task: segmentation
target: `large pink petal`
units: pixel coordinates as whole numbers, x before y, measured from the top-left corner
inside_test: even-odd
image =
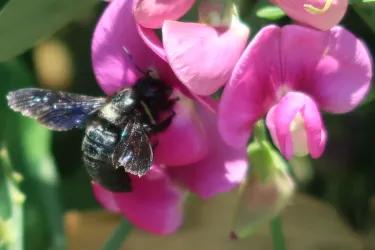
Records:
[[[151,170],[144,176],[140,178],[135,176],[131,176],[132,181],[133,191],[129,193],[113,193],[103,188],[96,184],[93,184],[93,188],[94,194],[99,203],[105,208],[115,212],[120,212],[133,224],[137,227],[155,234],[163,235],[172,233],[177,230],[182,223],[183,217],[183,211],[184,192],[172,183],[164,169],[153,166]]]
[[[93,36],[92,47],[92,62],[95,75],[100,85],[107,94],[109,94],[125,86],[134,84],[135,81],[143,75],[137,70],[122,48],[125,47],[131,55],[136,63],[142,70],[146,71],[150,69],[156,70],[161,79],[165,80],[170,85],[179,88],[183,93],[188,95],[189,93],[179,82],[168,64],[148,47],[140,36],[131,9],[133,2],[132,0],[113,0],[105,10],[97,25]]]
[[[273,140],[287,160],[289,160],[293,157],[294,147],[291,132],[290,130],[292,121],[294,120],[298,112],[301,114],[304,121],[307,139],[308,148],[310,155],[314,158],[320,157],[324,150],[326,141],[326,133],[322,119],[316,103],[308,96],[302,93],[294,92],[288,92],[281,100],[278,104],[271,109],[267,116],[266,123],[271,133]]]
[[[295,25],[287,25],[282,28],[281,41],[282,61],[285,71],[284,82],[291,83],[291,87],[297,90],[309,93],[319,105],[320,108],[330,112],[341,113],[347,112],[355,108],[363,99],[369,89],[372,75],[372,63],[370,54],[361,41],[348,31],[341,27],[335,27],[329,31],[325,32],[320,31]]]
[[[289,16],[294,20],[303,24],[305,24],[321,30],[328,30],[339,23],[345,14],[348,6],[348,0],[332,0],[332,3],[330,7],[325,13],[319,14],[313,14],[309,12],[304,8],[304,4],[308,4],[320,9],[323,8],[327,0],[307,0],[303,1],[299,0],[271,0],[269,1],[277,5]]]
[[[209,198],[216,194],[229,191],[238,185],[243,180],[247,173],[248,165],[246,150],[245,146],[240,149],[235,149],[227,145],[221,138],[218,132],[217,125],[217,115],[202,108],[197,108],[198,115],[205,129],[206,129],[209,140],[209,152],[203,160],[190,165],[170,168],[168,169],[172,176],[187,186],[190,190],[198,195],[202,198]]]
[[[205,157],[208,151],[208,138],[205,129],[202,125],[200,120],[196,113],[196,106],[201,107],[200,105],[184,97],[180,97],[180,101],[176,103],[174,110],[176,111],[176,115],[173,120],[171,125],[166,131],[159,134],[158,137],[158,145],[155,151],[155,162],[159,164],[164,164],[168,166],[179,166],[193,163],[198,161]]]
[[[249,34],[249,30],[246,25],[236,21],[228,29],[211,27],[205,24],[180,22],[176,21],[165,21],[162,29],[163,37],[163,44],[170,64],[177,77],[193,92],[200,95],[208,95],[212,94],[225,84],[229,78],[235,65],[242,53],[246,45]]]
[[[282,70],[280,60],[280,49],[279,38],[281,31],[279,27],[272,25],[262,29],[253,39],[243,54],[238,62],[228,83],[225,88],[220,102],[219,117],[219,129],[222,136],[227,143],[234,147],[242,148],[246,145],[249,139],[253,125],[258,119],[262,118],[275,101],[276,95],[275,91],[282,82]]]
[[[134,7],[134,15],[137,22],[141,25],[147,28],[153,29],[157,29],[162,27],[164,20],[176,20],[183,16],[192,7],[196,0],[136,0]]]

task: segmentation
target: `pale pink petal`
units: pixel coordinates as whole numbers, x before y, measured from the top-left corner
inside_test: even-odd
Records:
[[[209,143],[209,152],[203,160],[190,165],[170,168],[167,168],[172,176],[185,185],[193,192],[200,196],[202,198],[209,198],[216,194],[229,191],[238,185],[243,180],[247,173],[248,169],[248,164],[246,150],[246,145],[240,149],[235,149],[227,145],[221,138],[218,132],[217,125],[217,115],[202,108],[198,108],[197,110],[199,118],[207,132],[207,136],[210,138]]]
[[[310,98],[306,96],[304,109],[300,111],[304,121],[307,135],[308,145],[309,151],[312,158],[317,158],[321,156],[324,151],[326,144],[327,137],[327,133],[318,108],[316,103]]]
[[[202,125],[200,120],[196,113],[196,107],[202,107],[198,104],[193,102],[193,101],[181,96],[179,101],[176,104],[174,108],[176,115],[173,119],[172,123],[168,129],[158,135],[158,144],[155,150],[155,155],[154,159],[156,163],[171,166],[179,166],[193,163],[198,161],[205,157],[208,151],[208,138],[205,129]]]
[[[304,8],[304,4],[308,4],[320,9],[323,8],[327,0],[303,0],[305,1],[297,0],[271,0],[269,1],[279,6],[289,17],[298,22],[303,24],[308,25],[321,30],[328,30],[339,23],[345,14],[348,6],[348,0],[332,0],[331,6],[329,8],[325,13],[319,14],[313,14],[309,12]]]
[[[242,53],[246,45],[249,34],[249,30],[247,26],[235,20],[229,29],[219,28],[214,28],[205,24],[193,23],[187,23],[175,21],[165,21],[162,29],[163,39],[163,43],[167,56],[169,62],[174,72],[181,81],[184,84],[193,92],[200,95],[211,95],[227,82],[235,65]]]
[[[283,56],[282,60],[285,65],[285,82],[293,82],[293,88],[310,94],[323,110],[336,113],[343,113],[348,112],[355,108],[364,98],[369,89],[372,76],[372,63],[370,54],[361,41],[348,31],[341,27],[335,27],[329,31],[323,32],[295,25],[287,25],[282,28],[281,42]]]
[[[289,92],[282,98],[280,102],[271,109],[266,118],[266,123],[271,133],[273,140],[287,160],[289,160],[293,157],[294,147],[291,132],[291,124],[298,112],[301,114],[304,122],[306,132],[308,148],[310,155],[314,158],[320,157],[324,150],[326,141],[326,132],[321,117],[320,113],[316,104],[310,97],[302,93],[294,92]]]
[[[144,176],[140,178],[135,176],[131,176],[133,191],[128,193],[115,193],[108,191],[96,184],[93,184],[93,188],[94,194],[99,203],[105,208],[115,212],[120,212],[135,226],[152,233],[162,235],[173,233],[182,224],[183,216],[183,212],[184,192],[172,183],[164,169],[159,168],[154,165],[150,171]]]
[[[137,22],[141,25],[147,28],[154,29],[161,28],[165,20],[176,20],[178,19],[188,12],[195,2],[195,0],[136,0],[134,7],[134,15]]]
[[[280,44],[278,40],[281,32],[280,28],[272,25],[264,28],[255,36],[241,57],[236,66],[230,79],[223,92],[220,103],[219,116],[219,130],[221,135],[228,144],[234,147],[241,148],[247,145],[254,123],[265,115],[274,102],[276,97],[275,89],[282,83],[282,70],[280,60]]]

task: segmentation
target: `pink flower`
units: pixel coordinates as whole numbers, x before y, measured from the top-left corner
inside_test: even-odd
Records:
[[[315,159],[323,153],[326,141],[326,131],[319,110],[335,113],[345,113],[354,109],[364,98],[369,89],[372,75],[372,64],[369,52],[361,41],[348,31],[341,27],[335,27],[329,31],[325,32],[295,25],[288,25],[281,28],[271,25],[262,29],[254,38],[245,51],[235,68],[232,76],[222,95],[219,112],[219,130],[225,141],[235,147],[242,147],[247,144],[254,123],[267,114],[266,121],[274,142],[288,160],[294,155],[305,155],[309,153]]]
[[[325,31],[330,29],[339,23],[344,16],[346,12],[348,5],[348,0],[307,0],[303,1],[299,0],[270,0],[273,4],[277,5],[291,18],[297,22]]]
[[[185,1],[171,0],[161,2],[159,1],[154,1],[136,0],[134,7],[134,14],[138,24],[141,36],[150,47],[170,64],[171,68],[178,78],[189,90],[198,95],[211,95],[226,83],[229,78],[235,64],[241,55],[246,45],[250,33],[248,27],[239,21],[237,17],[233,15],[233,5],[229,5],[224,1],[213,8],[208,7],[209,0],[202,1],[200,5],[200,17],[206,22],[213,20],[209,26],[205,23],[185,22],[175,21],[189,10],[195,1],[189,0]],[[161,28],[162,32],[162,44],[159,40],[152,29]],[[220,16],[220,6],[231,10],[224,13],[230,13],[230,16]],[[219,22],[223,19],[224,23]]]
[[[99,83],[105,92],[109,94],[123,87],[131,85],[141,76],[124,52],[122,47],[126,48],[138,66],[144,70],[152,69],[159,77],[172,87],[181,98],[174,107],[176,114],[172,123],[166,131],[157,135],[158,145],[154,153],[154,166],[144,177],[130,176],[134,190],[130,193],[112,193],[93,183],[94,194],[102,206],[112,211],[119,212],[129,219],[135,226],[156,234],[166,234],[174,232],[182,222],[184,194],[183,187],[187,188],[203,198],[208,198],[218,193],[228,191],[235,187],[245,176],[248,169],[245,148],[235,150],[226,145],[220,138],[217,127],[216,103],[212,99],[204,98],[205,102],[198,103],[187,89],[180,83],[167,63],[144,43],[138,33],[134,18],[131,14],[132,1],[114,0],[109,5],[103,14],[95,30],[92,43],[92,59],[94,72]]]

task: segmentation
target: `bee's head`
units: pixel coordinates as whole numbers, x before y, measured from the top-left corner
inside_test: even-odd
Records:
[[[133,87],[134,90],[139,98],[143,100],[158,99],[168,99],[169,97],[172,93],[172,88],[171,88],[165,84],[165,82],[160,79],[154,78],[150,76],[145,76],[147,77],[140,78]]]

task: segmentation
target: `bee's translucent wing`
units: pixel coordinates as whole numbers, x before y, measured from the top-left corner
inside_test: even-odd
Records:
[[[112,160],[115,167],[124,167],[125,171],[132,174],[140,176],[145,175],[152,166],[153,154],[152,148],[147,135],[143,129],[141,124],[136,116],[132,116],[134,117],[129,117],[129,120],[121,134],[121,138],[118,143],[116,147],[112,156]]]
[[[53,130],[69,130],[75,128],[80,128],[84,127],[85,123],[105,102],[105,98],[92,97],[64,92],[56,92],[49,90],[34,88],[27,88],[10,92],[7,96],[9,107],[15,111],[22,112],[23,115],[32,118],[37,119],[39,123]]]

